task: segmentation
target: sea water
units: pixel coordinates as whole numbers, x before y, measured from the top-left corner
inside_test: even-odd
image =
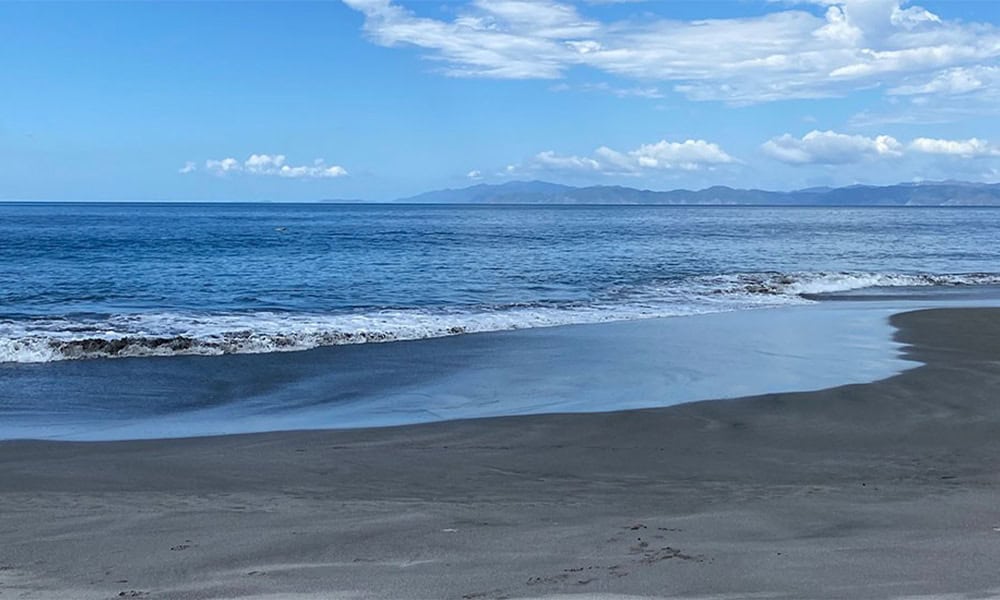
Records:
[[[340,344],[390,341],[499,330],[717,312],[806,303],[810,294],[882,286],[950,286],[1000,283],[1000,209],[961,208],[546,207],[229,204],[0,204],[0,362],[36,362],[99,357],[276,352]]]
[[[474,416],[655,406],[697,399],[799,389],[878,378],[904,368],[886,321],[886,290],[894,291],[895,305],[944,291],[976,294],[1000,283],[1000,210],[971,208],[570,207],[227,204],[1,204],[0,209],[0,437],[73,437],[81,439],[220,433],[293,427],[382,425]],[[882,298],[878,311],[821,301],[830,293]],[[547,326],[635,321],[634,327],[540,330]],[[449,345],[401,345],[403,341],[447,337]],[[830,369],[837,355],[855,357],[852,364]],[[779,321],[757,310],[784,307]],[[470,336],[512,330],[516,335]],[[655,317],[683,317],[665,325]]]

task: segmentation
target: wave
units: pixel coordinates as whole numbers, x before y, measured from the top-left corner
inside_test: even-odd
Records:
[[[870,273],[786,273],[768,272],[689,277],[609,290],[588,303],[504,305],[432,310],[411,309],[381,310],[347,314],[314,314],[265,311],[221,314],[174,312],[140,313],[83,317],[74,316],[0,320],[0,362],[29,363],[91,358],[262,353],[304,350],[324,346],[410,340],[482,332],[710,313],[813,302],[812,296],[870,288],[1000,285],[1000,274],[982,273],[950,274]]]
[[[837,293],[869,288],[942,287],[990,285],[1000,285],[1000,273],[967,273],[949,274],[915,273],[894,273],[820,272],[816,273],[757,273],[720,276],[720,281],[732,281],[737,285],[729,290],[740,289],[750,294],[787,295],[805,296]]]

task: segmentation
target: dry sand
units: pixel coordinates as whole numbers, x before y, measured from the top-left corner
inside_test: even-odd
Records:
[[[101,443],[0,442],[0,598],[505,598],[587,594],[599,597],[814,598],[1000,597],[1000,309],[921,310],[892,318],[912,358],[927,364],[884,381],[807,393],[777,394],[640,411],[486,419],[384,429],[274,433],[198,439]]]

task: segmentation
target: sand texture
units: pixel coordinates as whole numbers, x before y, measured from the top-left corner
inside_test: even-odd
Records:
[[[102,443],[0,442],[0,600],[11,598],[513,598],[584,594],[600,597],[797,598],[1000,597],[1000,309],[915,311],[892,318],[911,357],[926,364],[878,383],[616,413],[510,417],[381,429],[276,433],[193,439]]]

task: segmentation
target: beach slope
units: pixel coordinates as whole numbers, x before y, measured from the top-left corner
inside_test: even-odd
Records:
[[[275,433],[206,438],[100,443],[2,442],[0,452],[0,598],[458,598],[548,597],[563,594],[646,597],[817,598],[1000,597],[1000,309],[938,309],[895,315],[893,321],[910,357],[925,364],[883,381],[806,393],[786,393],[627,412],[496,418],[381,429]]]

